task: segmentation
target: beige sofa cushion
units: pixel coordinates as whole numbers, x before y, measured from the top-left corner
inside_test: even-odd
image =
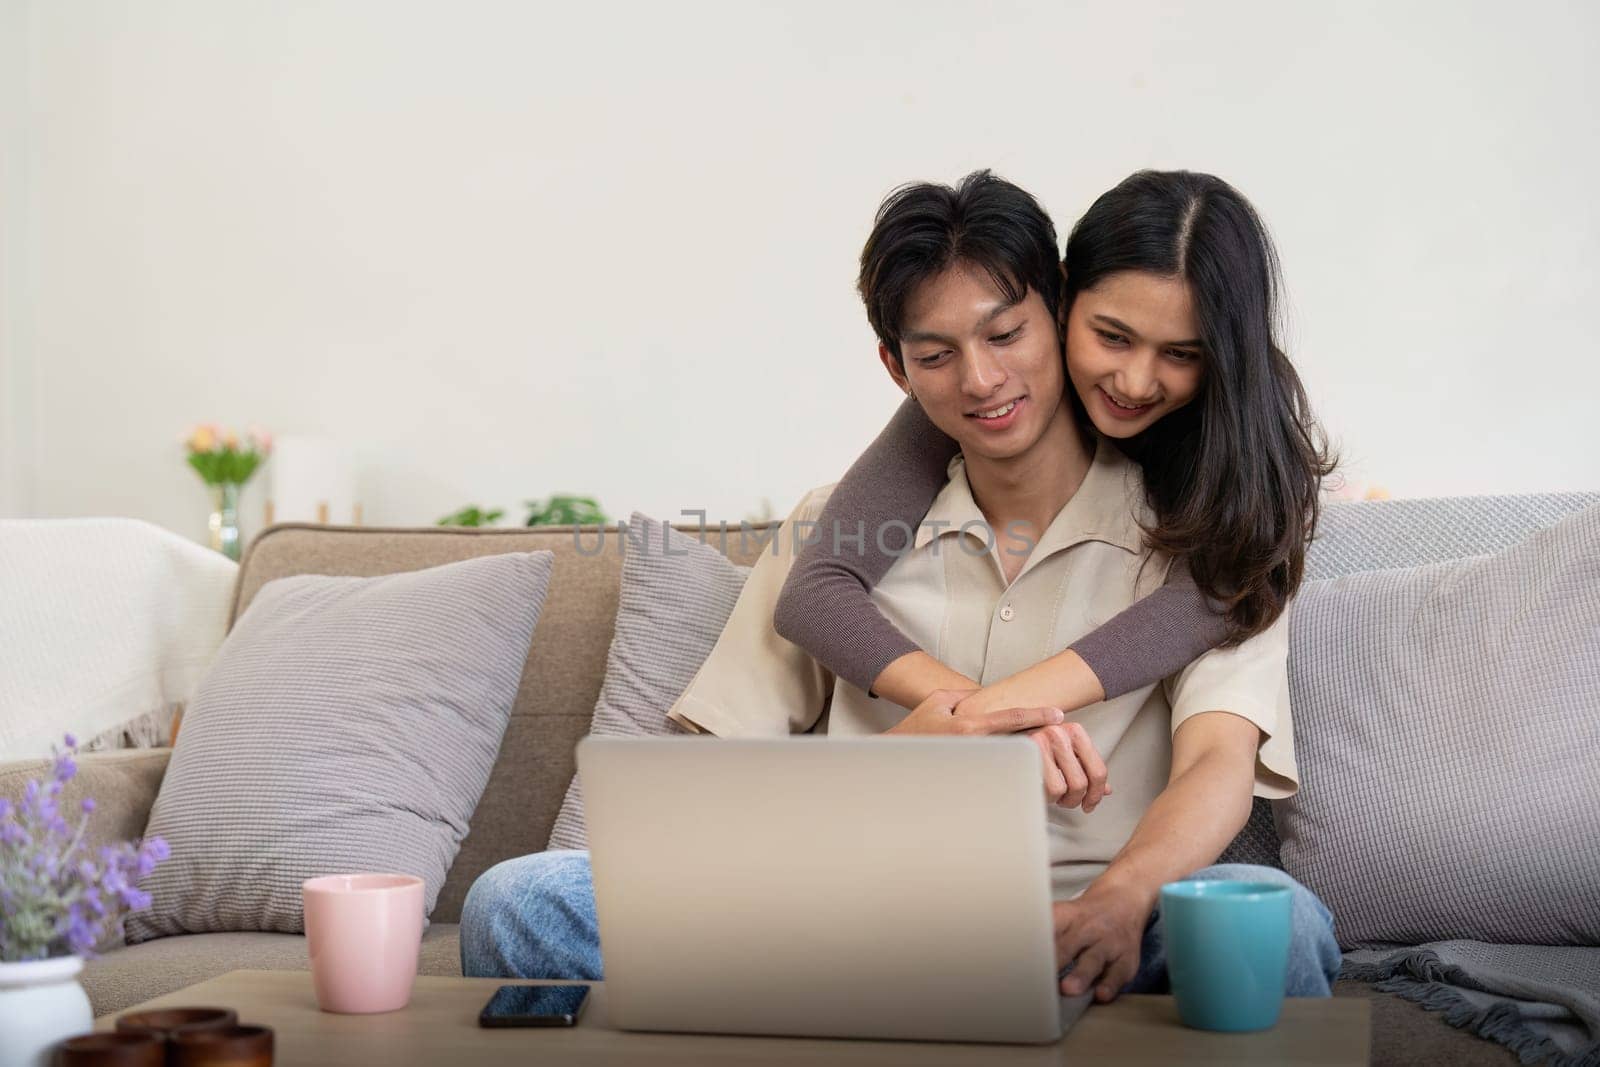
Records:
[[[699,544],[692,537],[665,528],[657,521],[635,511],[629,520],[630,543],[623,557],[619,605],[604,680],[589,733],[600,736],[666,736],[685,731],[666,715],[716,645],[748,576],[748,569],[733,565],[713,546]],[[549,849],[584,849],[588,847],[581,782],[574,776],[548,841]]]
[[[296,575],[269,582],[241,614],[192,700],[146,833],[166,840],[172,855],[139,884],[154,899],[151,908],[128,918],[128,943],[184,933],[251,931],[302,932],[302,882],[347,871],[388,871],[422,879],[424,914],[430,914],[495,762],[553,569],[550,552],[512,552],[381,576]]]
[[[1303,585],[1294,604],[1290,676],[1303,789],[1275,806],[1284,869],[1321,898],[1333,912],[1339,944],[1348,949],[1458,940],[1507,945],[1600,945],[1600,853],[1594,848],[1600,804],[1595,758],[1600,734],[1600,510],[1597,503],[1495,554],[1402,569],[1377,570]],[[1484,962],[1471,973],[1484,974],[1511,964]]]
[[[288,524],[267,529],[252,543],[242,563],[231,619],[236,619],[264,584],[276,578],[305,573],[369,576],[419,569],[489,554],[549,550],[555,555],[553,574],[497,762],[433,912],[434,922],[456,923],[467,890],[479,874],[501,860],[543,850],[574,769],[573,749],[588,729],[602,681],[615,620],[622,558],[614,527],[601,542],[592,528],[579,537],[573,527],[463,529],[446,527],[406,529]],[[707,540],[739,564],[752,564],[771,524],[755,524],[756,537],[741,538],[737,525],[724,539],[711,529]]]

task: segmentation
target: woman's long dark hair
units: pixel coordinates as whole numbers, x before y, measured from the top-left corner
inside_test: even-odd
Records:
[[[1132,175],[1097,200],[1070,233],[1064,257],[1063,323],[1077,294],[1116,272],[1135,270],[1181,279],[1188,284],[1204,347],[1199,392],[1190,403],[1121,445],[1142,466],[1146,491],[1157,521],[1145,530],[1147,543],[1187,567],[1202,591],[1227,607],[1232,644],[1259,633],[1276,621],[1303,578],[1305,554],[1319,515],[1320,481],[1337,463],[1312,415],[1301,380],[1275,339],[1280,288],[1278,260],[1265,226],[1246,199],[1221,179],[1201,173],[1144,171]]]

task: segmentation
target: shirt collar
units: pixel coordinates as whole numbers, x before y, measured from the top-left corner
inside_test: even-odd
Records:
[[[1144,551],[1144,537],[1140,522],[1150,523],[1154,518],[1145,499],[1140,468],[1115,445],[1097,435],[1094,457],[1082,484],[1057,514],[1030,555],[1030,564],[1057,551],[1085,541],[1102,541],[1138,555]],[[982,537],[981,527],[986,521],[973,496],[960,453],[949,462],[949,481],[938,495],[915,533],[914,548],[921,549],[940,537],[960,535],[963,525],[978,524],[980,528],[969,530],[969,536]]]

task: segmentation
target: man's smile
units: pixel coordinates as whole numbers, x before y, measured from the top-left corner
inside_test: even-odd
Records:
[[[976,420],[984,429],[996,431],[1007,428],[1014,423],[1026,400],[1026,396],[1015,398],[998,405],[966,413],[967,417]]]

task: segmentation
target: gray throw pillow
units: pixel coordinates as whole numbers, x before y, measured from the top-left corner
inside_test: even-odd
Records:
[[[733,564],[719,550],[636,512],[630,517],[627,537],[618,539],[624,553],[615,630],[601,691],[595,709],[590,733],[602,736],[663,736],[684,731],[666,715],[711,652],[735,606],[750,569]],[[551,849],[588,848],[580,783],[574,775],[546,846]]]
[[[405,873],[423,878],[425,909],[431,911],[496,759],[551,575],[553,554],[543,551],[473,558],[439,567],[373,578],[300,575],[266,583],[228,636],[184,716],[176,747],[145,832],[168,840],[172,856],[140,885],[154,896],[151,909],[133,914],[126,923],[129,943],[177,933],[303,930],[301,882],[323,874],[362,871]]]
[[[1534,944],[1600,944],[1600,777],[1593,772],[1600,747],[1600,507],[1590,507],[1494,555],[1307,583],[1295,602],[1291,628],[1290,674],[1301,790],[1275,806],[1284,869],[1322,897],[1333,911],[1339,943],[1347,947],[1455,939]]]

